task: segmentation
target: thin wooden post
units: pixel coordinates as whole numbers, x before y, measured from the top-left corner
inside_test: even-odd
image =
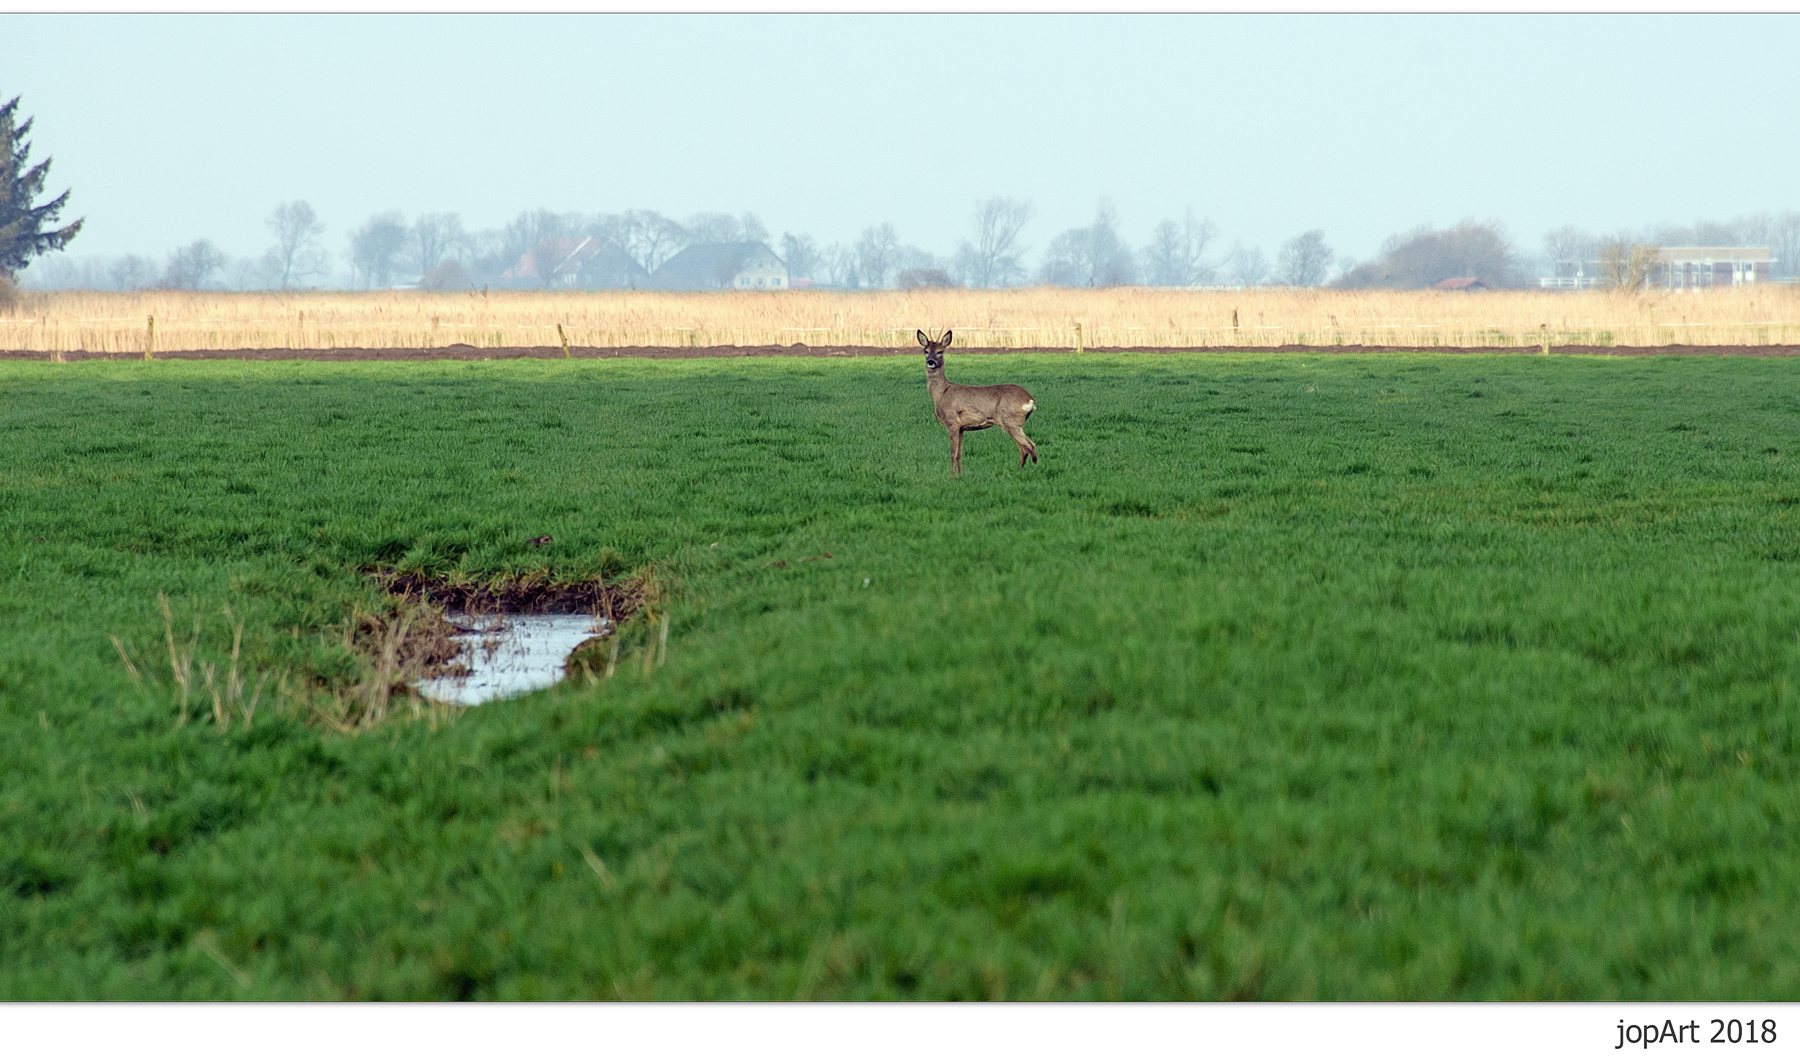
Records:
[[[148,315],[143,358],[146,363],[154,360],[155,337],[154,324],[154,315]]]
[[[1081,322],[1075,321],[1074,327],[1076,338],[1076,347],[1075,352],[1078,354],[1084,354],[1084,340]]]
[[[570,345],[562,324],[558,322],[557,329],[565,355],[565,359],[571,359],[571,354]]]

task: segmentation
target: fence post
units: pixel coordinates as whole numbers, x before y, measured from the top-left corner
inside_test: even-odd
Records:
[[[565,355],[565,359],[571,359],[570,345],[562,324],[558,322],[557,329]]]
[[[143,358],[146,363],[154,360],[155,335],[154,328],[154,316],[150,314],[147,318],[147,325]]]
[[[1076,348],[1075,352],[1079,355],[1084,353],[1084,340],[1081,322],[1077,321],[1074,324],[1076,340]]]

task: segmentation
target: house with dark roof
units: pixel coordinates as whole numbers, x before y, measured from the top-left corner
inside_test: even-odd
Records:
[[[621,247],[613,243],[607,243],[583,260],[576,274],[575,286],[586,290],[620,289],[645,289],[652,286],[651,274]]]
[[[698,244],[687,247],[662,264],[651,277],[651,287],[667,290],[779,290],[789,288],[789,277],[785,264],[766,244],[753,242]]]
[[[650,274],[618,245],[589,237],[564,237],[544,240],[522,256],[517,264],[501,275],[509,285],[590,289],[636,289],[650,286]]]

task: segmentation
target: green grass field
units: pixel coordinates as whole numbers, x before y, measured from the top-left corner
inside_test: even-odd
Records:
[[[1280,355],[956,356],[952,380],[1025,384],[1043,464],[1022,470],[999,430],[969,436],[959,480],[925,394],[922,358],[368,364],[188,362],[0,366],[0,998],[863,998],[1800,999],[1800,739],[1798,367],[1790,360]],[[180,725],[158,597],[166,592],[183,642],[201,620],[199,661],[225,672],[238,622],[246,680],[285,673],[343,686],[369,664],[343,645],[346,622],[384,601],[361,571],[378,566],[467,575],[657,576],[671,621],[664,665],[643,664],[648,622],[626,628],[617,674],[436,720],[408,712],[355,736],[338,733],[266,690],[253,724],[220,729],[208,698]],[[147,666],[141,688],[120,660],[115,635]]]

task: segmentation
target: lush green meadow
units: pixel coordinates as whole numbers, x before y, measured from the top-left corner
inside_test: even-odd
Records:
[[[970,435],[957,480],[916,358],[351,364],[206,362],[0,365],[0,998],[1800,998],[1800,757],[1795,698],[1800,692],[1800,399],[1791,360],[1396,355],[955,355],[952,380],[1025,384],[1043,463],[1023,469],[999,430]],[[276,688],[280,675],[342,687],[370,664],[344,644],[346,622],[386,604],[363,571],[376,565],[471,575],[656,576],[670,620],[665,663],[644,665],[650,622],[627,627],[616,674],[443,718],[407,710],[357,735],[334,731]],[[237,622],[246,684],[271,674],[253,723],[221,728],[198,691],[185,725],[170,676],[159,593],[169,596],[176,636],[223,675]],[[135,682],[111,636],[145,667]]]

